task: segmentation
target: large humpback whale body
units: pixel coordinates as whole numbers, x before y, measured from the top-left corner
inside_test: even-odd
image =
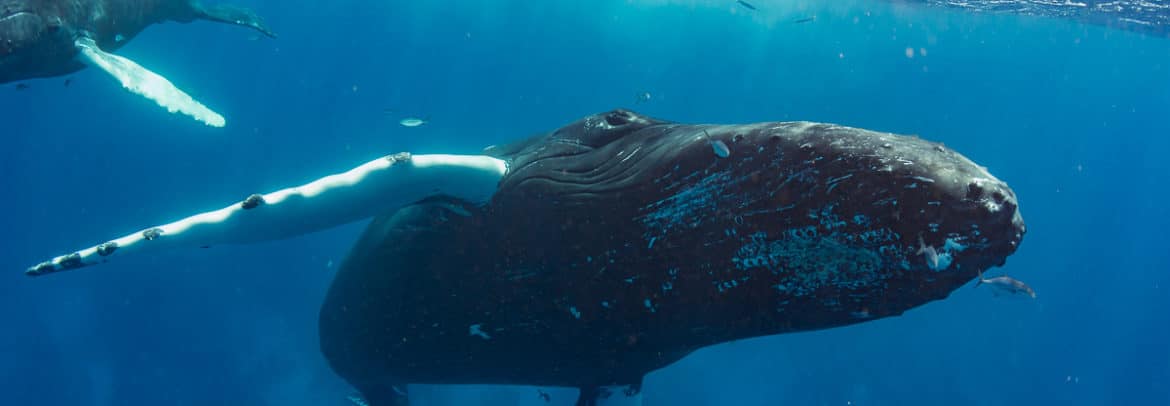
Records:
[[[150,25],[166,21],[189,22],[196,20],[217,21],[249,27],[271,37],[272,33],[251,11],[227,5],[205,6],[195,0],[0,0],[0,83],[65,75],[78,71],[89,65],[100,68],[115,78],[127,89],[150,99],[172,112],[180,112],[212,126],[221,127],[225,122],[223,117],[196,101],[163,77],[144,68],[131,60],[111,54]]]
[[[916,138],[827,124],[779,122],[739,125],[689,125],[656,120],[626,110],[591,115],[550,133],[475,156],[395,154],[303,186],[250,197],[228,207],[139,232],[47,261],[27,270],[32,276],[83,267],[132,253],[173,246],[197,246],[285,237],[377,214],[338,272],[320,312],[320,347],[332,367],[375,405],[406,405],[406,383],[524,384],[581,388],[578,403],[638,402],[642,376],[705,346],[743,338],[835,327],[896,315],[947,295],[990,267],[999,266],[1017,249],[1025,229],[1012,191],[983,168],[943,145]]]

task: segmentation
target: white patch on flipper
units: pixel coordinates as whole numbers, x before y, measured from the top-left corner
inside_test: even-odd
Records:
[[[418,155],[400,154],[374,160],[343,173],[327,176],[301,186],[281,190],[260,196],[260,204],[247,208],[240,201],[224,208],[194,215],[175,222],[145,229],[123,237],[67,255],[58,257],[29,269],[27,273],[34,276],[84,267],[127,255],[154,252],[172,248],[195,248],[215,245],[277,240],[309,233],[367,218],[436,194],[445,194],[476,202],[489,200],[507,169],[505,161],[486,156],[438,155]],[[103,246],[113,242],[115,248],[102,255]]]
[[[118,80],[129,91],[154,101],[172,113],[179,112],[192,117],[212,127],[222,127],[226,124],[224,117],[206,107],[178,88],[164,77],[144,68],[133,61],[101,50],[91,38],[81,37],[76,40],[75,45],[81,52],[83,62],[102,69]]]

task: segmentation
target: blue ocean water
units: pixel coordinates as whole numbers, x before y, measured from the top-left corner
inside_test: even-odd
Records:
[[[118,52],[162,74],[228,118],[227,128],[212,129],[156,108],[92,69],[64,78],[28,81],[28,89],[1,86],[0,214],[0,405],[344,405],[351,389],[329,370],[317,347],[316,314],[333,273],[362,228],[356,224],[284,241],[135,258],[105,266],[36,279],[22,275],[27,266],[77,247],[215,207],[247,195],[299,184],[396,151],[476,153],[484,146],[547,131],[585,115],[619,107],[682,122],[821,121],[920,136],[947,144],[988,168],[1015,189],[1029,230],[1020,249],[1001,270],[1037,288],[1037,300],[1014,300],[969,287],[898,317],[829,330],[752,339],[708,348],[646,378],[647,405],[835,405],[1170,404],[1170,209],[1165,205],[1170,168],[1170,38],[1052,18],[982,13],[880,1],[756,1],[754,13],[730,1],[614,0],[589,1],[324,2],[246,0],[281,37],[256,40],[250,30],[205,22],[155,25]],[[419,387],[412,394],[421,405],[545,405],[530,387]],[[554,404],[572,404],[574,390],[548,389]],[[426,117],[428,125],[408,129],[397,122],[407,116]]]

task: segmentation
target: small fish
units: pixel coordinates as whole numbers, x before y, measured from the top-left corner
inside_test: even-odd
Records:
[[[757,10],[757,8],[751,4],[743,0],[737,0],[737,3],[746,8],[755,11]]]
[[[979,276],[977,281],[975,287],[985,284],[992,287],[998,292],[1002,292],[1010,295],[1015,294],[1023,294],[1035,299],[1036,295],[1033,289],[1023,282],[1007,276],[1000,276],[985,279],[980,271]]]
[[[469,336],[476,336],[481,338],[485,340],[490,340],[492,337],[481,329],[482,324],[474,324],[469,326]]]
[[[538,389],[537,392],[538,392],[538,396],[547,403],[551,402],[551,398],[549,394],[543,391]]]
[[[19,83],[15,85],[15,89],[18,90],[24,90],[29,88],[30,86],[27,84],[23,83]]]
[[[425,120],[411,117],[412,118],[407,118],[400,120],[399,124],[405,127],[417,127],[423,125],[427,123]]]
[[[794,24],[800,24],[805,23],[812,22],[816,20],[816,16],[814,14],[814,16],[803,18],[793,21]]]
[[[653,97],[651,93],[649,92],[641,92],[636,95],[636,97],[635,104],[639,104],[651,101]]]
[[[703,130],[705,136],[712,148],[715,155],[721,158],[727,158],[731,152],[729,148],[723,141],[719,140],[715,140],[711,138],[706,130]]]

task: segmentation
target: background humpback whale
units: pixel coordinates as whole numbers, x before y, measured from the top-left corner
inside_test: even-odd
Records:
[[[123,57],[111,54],[152,24],[168,21],[187,22],[198,20],[218,21],[252,28],[270,37],[275,36],[255,14],[245,9],[227,5],[205,6],[195,0],[2,0],[0,7],[0,84],[22,80],[60,76],[78,71],[89,65],[96,66],[110,74],[129,90],[153,100],[171,112],[180,112],[212,126],[221,127],[225,122],[223,117],[194,100],[162,77]]]

